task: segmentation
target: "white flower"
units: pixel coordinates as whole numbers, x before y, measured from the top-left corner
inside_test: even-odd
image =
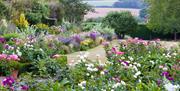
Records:
[[[151,60],[150,63],[152,63],[154,66],[155,62]]]
[[[134,60],[133,57],[129,57],[131,56],[128,57],[130,61],[133,61]]]
[[[176,53],[171,54],[175,56],[178,54]]]
[[[125,82],[121,80],[121,84],[123,85],[127,85],[126,84]]]
[[[107,91],[105,89],[101,89],[101,91]]]
[[[94,67],[94,64],[90,63],[89,64],[85,64],[85,66],[90,67]]]
[[[112,88],[116,88],[120,86],[121,84],[122,83],[117,83],[113,85]]]
[[[133,68],[135,71],[138,71],[137,67],[134,65]]]
[[[101,71],[100,74],[103,75],[105,74],[104,71]]]
[[[135,72],[134,78],[137,78],[141,73],[139,70],[136,74]]]
[[[138,65],[136,66],[141,67],[141,64],[139,63],[136,64]]]
[[[91,74],[87,73],[85,74],[88,76]]]
[[[122,60],[126,58],[125,57],[121,57]]]
[[[164,67],[163,70],[166,71],[169,69],[166,67]]]
[[[174,85],[169,82],[170,83],[165,84],[164,86],[167,91],[179,91],[180,87],[179,85]]]
[[[83,89],[85,89],[86,85],[86,81],[83,81],[77,85]]]
[[[163,68],[165,66],[160,65],[159,68]]]
[[[94,77],[92,74],[91,76],[92,80]]]

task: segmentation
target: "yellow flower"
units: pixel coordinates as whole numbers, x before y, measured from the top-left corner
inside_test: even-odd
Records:
[[[36,27],[39,29],[48,29],[50,27],[47,25],[42,23],[38,23],[37,25],[36,23]]]
[[[86,45],[87,46],[93,42],[93,40],[91,39],[87,39],[83,41],[82,40],[81,45]]]
[[[20,14],[20,15],[19,19],[17,19],[13,22],[15,23],[17,27],[22,28],[27,28],[29,25],[28,21],[26,19],[24,14]]]

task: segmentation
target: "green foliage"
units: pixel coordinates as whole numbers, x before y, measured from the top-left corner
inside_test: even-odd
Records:
[[[167,40],[173,39],[173,35],[171,33],[165,34],[161,32],[154,31],[148,28],[149,27],[145,24],[139,24],[136,31],[130,32],[129,31],[128,35],[134,38],[136,37],[146,40],[157,39],[158,38],[162,39]]]
[[[13,38],[18,38],[19,36],[19,34],[17,33],[6,33],[8,34],[4,34],[3,37],[8,41]]]
[[[115,30],[115,32],[120,38],[124,38],[125,33],[127,33],[136,29],[137,23],[135,19],[133,17],[130,12],[112,12],[106,16],[103,21],[104,25],[107,26],[107,25]]]
[[[114,29],[110,28],[106,26],[107,27],[103,26],[100,22],[99,24],[97,24],[91,29],[97,31],[101,33],[105,39],[110,40],[112,40],[112,38],[115,33],[113,32],[115,32]]]
[[[35,24],[40,23],[44,20],[42,19],[45,19],[45,17],[48,17],[50,12],[50,11],[47,5],[44,4],[37,1],[33,1],[32,4],[31,9],[26,12],[26,16],[28,20],[30,23],[31,24]]]
[[[150,13],[149,19],[149,23],[148,23],[150,28],[156,31],[166,33],[173,33],[175,34],[174,37],[176,40],[176,33],[179,33],[180,27],[179,28],[180,24],[180,21],[179,23],[180,19],[180,14],[178,13],[180,9],[180,5],[179,7],[180,1],[178,0],[164,0],[166,1],[162,0],[148,0],[150,5],[149,10],[149,15]]]
[[[93,22],[84,22],[86,23],[82,23],[82,27],[83,29],[81,30],[88,32],[86,31],[91,31],[93,27],[97,25],[99,23]]]
[[[72,23],[76,23],[80,22],[84,19],[84,15],[89,11],[93,9],[86,3],[82,3],[84,2],[81,0],[59,0],[60,2],[63,6],[64,11],[65,13],[65,17],[64,15],[65,20],[71,22]]]
[[[141,9],[140,13],[140,17],[143,18],[147,18],[148,12],[149,11],[145,8],[143,9]]]
[[[0,15],[0,19],[5,18],[9,18],[10,9],[9,11],[9,9],[2,0],[0,0],[0,12],[1,10]]]

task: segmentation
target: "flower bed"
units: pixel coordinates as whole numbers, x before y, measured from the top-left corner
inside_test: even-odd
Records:
[[[1,89],[11,89],[15,90],[20,89],[36,91],[37,90],[43,91],[50,90],[54,91],[65,90],[73,90],[82,91],[86,90],[109,91],[166,91],[164,90],[171,91],[178,91],[179,87],[179,80],[180,82],[179,75],[180,69],[179,60],[180,58],[178,50],[174,49],[168,50],[164,48],[160,45],[159,40],[150,41],[146,41],[138,39],[129,39],[119,43],[118,47],[114,47],[107,43],[103,43],[105,49],[107,53],[108,60],[104,65],[100,61],[95,62],[95,64],[92,60],[88,60],[87,55],[83,54],[79,55],[80,60],[78,62],[75,66],[67,66],[67,62],[63,59],[59,59],[59,55],[55,55],[52,57],[56,59],[49,59],[39,60],[38,65],[37,63],[34,67],[39,70],[29,73],[21,74],[19,78],[19,82],[7,80],[11,78],[7,78],[2,82],[8,84],[3,84],[4,87]],[[8,81],[11,81],[10,85]],[[58,71],[54,71],[58,69]]]

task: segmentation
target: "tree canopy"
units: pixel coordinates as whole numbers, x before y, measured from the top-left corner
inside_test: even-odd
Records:
[[[148,25],[150,28],[155,30],[156,31],[166,33],[174,33],[174,37],[176,40],[176,34],[180,32],[180,12],[179,14],[180,8],[180,0],[148,0],[149,4],[150,4],[149,11],[149,20]]]

